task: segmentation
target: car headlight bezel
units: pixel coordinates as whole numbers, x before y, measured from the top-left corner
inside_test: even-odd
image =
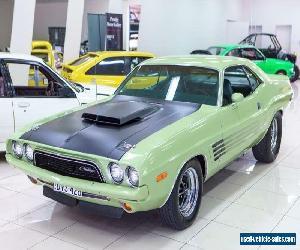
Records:
[[[134,167],[128,166],[126,170],[126,174],[128,179],[128,184],[129,182],[130,186],[134,187],[138,187],[139,185],[139,173]]]
[[[23,154],[28,161],[33,162],[34,158],[34,150],[29,144],[25,143],[23,146]]]
[[[123,169],[119,164],[115,163],[110,163],[108,167],[111,180],[113,181],[113,183],[120,185],[124,180],[124,178],[125,174]]]
[[[23,149],[23,145],[20,143],[16,141],[12,141],[12,151],[15,156],[20,159],[22,158],[24,154]]]

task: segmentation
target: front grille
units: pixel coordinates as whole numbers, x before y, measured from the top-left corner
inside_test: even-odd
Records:
[[[40,168],[59,174],[65,176],[73,177],[86,180],[94,181],[102,183],[105,182],[103,177],[98,167],[94,163],[87,161],[80,160],[48,153],[43,152],[39,151],[34,151],[34,165]]]

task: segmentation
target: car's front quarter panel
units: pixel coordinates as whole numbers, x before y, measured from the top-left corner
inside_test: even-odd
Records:
[[[205,160],[205,166],[202,166],[205,174],[206,180],[218,171],[218,162],[214,161],[212,154],[212,144],[216,142],[221,136],[221,127],[218,113],[220,108],[216,107],[203,105],[198,111],[161,130],[137,144],[135,148],[126,153],[121,160],[126,164],[130,164],[139,170],[141,177],[141,184],[149,187],[148,209],[154,209],[163,205],[168,198],[173,188],[179,173],[184,164],[195,157],[200,156]],[[168,177],[158,182],[157,177],[166,172]]]

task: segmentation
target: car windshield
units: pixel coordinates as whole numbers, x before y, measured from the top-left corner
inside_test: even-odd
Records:
[[[209,47],[207,50],[213,55],[222,55],[225,50],[225,48],[221,47]]]
[[[145,66],[138,67],[127,77],[115,93],[118,95],[123,95],[150,98],[160,100],[187,102],[211,105],[217,105],[219,82],[219,76],[218,71],[211,69],[201,67],[170,65],[143,65]]]

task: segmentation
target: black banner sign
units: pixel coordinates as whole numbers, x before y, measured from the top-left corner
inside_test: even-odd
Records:
[[[107,26],[106,45],[106,50],[115,50],[113,51],[119,50],[123,50],[123,25],[122,14],[118,14],[106,13],[107,21]]]

